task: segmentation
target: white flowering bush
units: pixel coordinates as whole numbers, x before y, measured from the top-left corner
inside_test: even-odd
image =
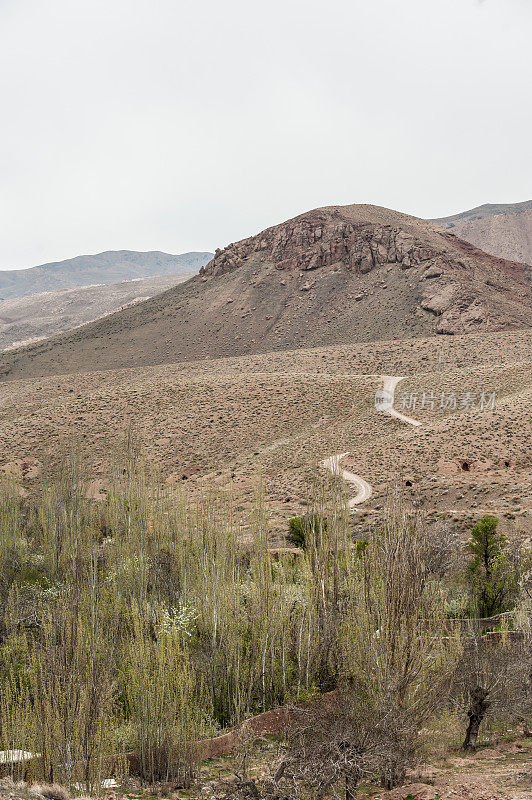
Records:
[[[197,618],[197,614],[194,606],[181,603],[177,606],[173,606],[169,608],[163,608],[161,621],[160,625],[163,632],[168,635],[175,634],[180,634],[190,638],[194,631],[195,622]]]

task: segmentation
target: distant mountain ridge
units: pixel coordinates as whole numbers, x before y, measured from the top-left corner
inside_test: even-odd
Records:
[[[503,258],[532,265],[532,200],[513,204],[486,204],[451,216],[429,220],[453,231],[456,235],[488,253]]]
[[[487,203],[469,210],[445,217],[438,218],[434,218],[429,221],[439,224],[447,228],[453,227],[456,222],[464,220],[471,220],[482,219],[501,214],[532,210],[532,200],[511,204],[495,204]]]
[[[106,251],[92,255],[82,255],[66,260],[49,263],[26,269],[0,271],[0,300],[12,299],[45,292],[82,287],[96,284],[111,285],[134,279],[196,272],[212,258],[213,253],[196,251],[175,255],[157,251],[142,252],[126,250]]]
[[[25,345],[70,330],[147,299],[191,278],[196,272],[133,279],[116,284],[101,284],[39,293],[0,301],[0,351]]]

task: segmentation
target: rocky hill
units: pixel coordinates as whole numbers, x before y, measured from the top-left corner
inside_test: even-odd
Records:
[[[523,203],[509,204],[487,204],[459,214],[434,220],[433,221],[452,231],[458,236],[493,255],[532,265],[532,200]]]
[[[1,357],[0,374],[4,379],[173,362],[294,348],[433,335],[517,329],[532,325],[532,301],[529,267],[491,256],[432,223],[379,207],[354,205],[316,209],[220,250],[195,278],[145,302],[69,333]]]
[[[0,300],[22,297],[42,292],[54,291],[97,284],[109,285],[140,278],[179,274],[186,272],[196,272],[213,256],[210,252],[191,252],[178,255],[172,255],[158,251],[144,252],[122,250],[120,251],[108,251],[93,255],[83,255],[73,258],[26,269],[12,270],[0,270]]]

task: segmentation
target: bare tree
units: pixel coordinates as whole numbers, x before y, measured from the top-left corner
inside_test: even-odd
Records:
[[[443,638],[444,622],[438,599],[432,592],[427,579],[427,560],[428,540],[425,526],[404,508],[399,498],[393,497],[388,509],[384,529],[373,534],[364,555],[358,560],[353,578],[354,587],[342,637],[343,651],[343,672],[361,709],[365,709],[386,747],[388,754],[381,764],[381,786],[391,789],[403,781],[408,764],[412,762],[420,743],[419,732],[425,724],[446,702],[452,683],[459,643],[452,637]]]
[[[309,793],[318,800],[326,796],[348,800],[355,800],[359,782],[363,776],[374,776],[385,754],[386,748],[381,736],[374,735],[372,727],[361,719],[358,703],[353,703],[353,697],[349,689],[343,689],[303,707],[292,707],[289,712],[289,726],[285,745],[272,765],[270,773],[259,780],[254,780],[243,772],[237,773],[235,781],[222,787],[218,796],[227,800],[234,798],[260,800],[295,800],[309,797]]]
[[[523,631],[509,631],[479,636],[471,636],[466,640],[460,665],[456,675],[457,692],[466,705],[468,722],[463,748],[469,750],[476,748],[481,725],[488,718],[509,718],[523,722],[525,726],[532,709],[532,656],[529,637]]]
[[[446,519],[439,519],[433,527],[431,536],[427,538],[426,564],[429,571],[431,573],[439,578],[456,570],[459,562],[462,549],[461,536],[460,532],[456,525],[452,520]]]

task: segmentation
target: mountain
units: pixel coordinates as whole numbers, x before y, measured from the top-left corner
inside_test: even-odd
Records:
[[[458,236],[492,255],[532,265],[532,201],[513,204],[487,204],[452,216],[436,219],[431,221],[451,230]]]
[[[196,273],[190,272],[177,275],[167,275],[156,277],[138,278],[116,284],[88,286],[46,292],[0,301],[0,351],[22,346],[75,328],[133,304],[147,299],[192,277]]]
[[[517,329],[532,325],[530,267],[488,255],[433,223],[373,205],[330,206],[308,212],[218,251],[198,276],[153,298],[71,332],[0,357],[0,374],[3,378],[34,377],[51,374],[147,365],[288,349],[447,334]]]
[[[38,293],[85,286],[93,284],[115,284],[132,279],[176,274],[197,271],[212,257],[212,253],[204,252],[191,252],[178,255],[172,255],[158,251],[144,252],[122,250],[120,251],[108,251],[93,255],[83,255],[67,260],[49,263],[27,269],[0,271],[0,300],[22,297]]]

